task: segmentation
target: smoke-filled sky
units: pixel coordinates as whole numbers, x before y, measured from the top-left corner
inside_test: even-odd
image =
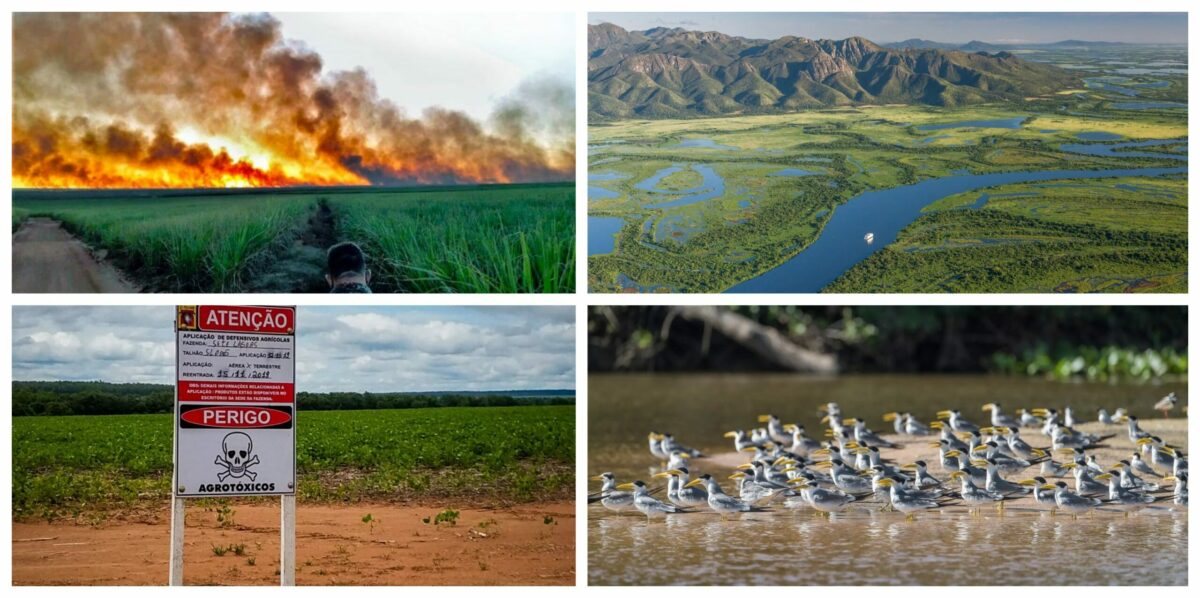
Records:
[[[573,25],[571,15],[294,14],[140,13],[127,14],[31,13],[13,15],[13,179],[17,187],[209,187],[362,184],[388,185],[571,180],[574,167]]]
[[[963,43],[976,40],[992,43],[1046,43],[1066,40],[1107,41],[1134,43],[1187,43],[1187,13],[1025,13],[984,12],[932,13],[925,12],[891,13],[876,12],[830,13],[805,12],[789,13],[746,12],[742,13],[681,13],[595,13],[588,15],[591,24],[609,22],[630,30],[643,30],[656,27],[682,27],[687,29],[716,31],[744,37],[773,39],[789,35],[820,39],[838,39],[860,36],[882,44],[916,38],[948,43]]]
[[[505,307],[312,307],[300,307],[297,314],[297,391],[397,392],[405,391],[575,389],[575,314],[571,306]],[[12,363],[14,380],[49,380],[127,382],[174,384],[174,306],[18,306],[13,308]]]

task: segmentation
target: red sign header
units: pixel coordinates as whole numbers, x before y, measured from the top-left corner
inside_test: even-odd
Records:
[[[181,412],[180,419],[191,427],[224,428],[240,429],[245,428],[258,428],[289,427],[292,417],[290,410],[277,409],[265,407],[227,406],[205,406],[197,408],[192,408]]]
[[[194,315],[194,322],[185,322],[186,314],[180,319],[180,328],[210,332],[233,332],[263,334],[295,334],[295,309],[291,307],[227,306],[218,306],[200,305]]]

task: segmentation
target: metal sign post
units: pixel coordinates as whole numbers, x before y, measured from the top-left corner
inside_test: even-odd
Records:
[[[281,496],[281,586],[294,585],[295,549],[295,308],[258,306],[178,306],[175,324],[177,344],[177,376],[175,405],[173,495],[171,538],[170,585],[182,585],[186,498],[204,497]]]

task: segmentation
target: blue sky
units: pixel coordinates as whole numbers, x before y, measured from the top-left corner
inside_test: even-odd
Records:
[[[281,23],[284,37],[317,51],[323,59],[326,73],[363,67],[374,79],[382,95],[415,115],[430,105],[462,110],[481,120],[489,116],[498,100],[513,92],[523,80],[549,77],[574,85],[574,15],[570,13],[271,13]]]
[[[775,38],[790,35],[812,38],[840,39],[853,36],[861,36],[880,43],[916,38],[945,42],[965,42],[975,40],[996,43],[1039,43],[1073,39],[1091,41],[1118,41],[1134,43],[1187,43],[1187,13],[758,13],[589,13],[589,23],[611,22],[627,29],[642,30],[659,26],[718,31],[727,34],[756,38]]]
[[[575,388],[575,335],[573,306],[541,306],[537,307],[300,307],[297,317],[297,390],[302,391],[374,391],[493,390]],[[65,306],[18,306],[13,308],[13,379],[18,380],[101,380],[113,382],[173,383],[174,361],[173,307]]]

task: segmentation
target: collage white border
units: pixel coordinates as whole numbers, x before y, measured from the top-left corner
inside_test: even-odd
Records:
[[[861,0],[831,5],[805,0],[450,0],[435,5],[411,0],[339,0],[335,2],[308,0],[195,1],[179,0],[9,0],[10,11],[59,11],[254,10],[284,12],[574,12],[576,18],[577,244],[586,249],[586,29],[588,12],[1019,12],[1090,11],[1188,12],[1190,3],[1177,0],[1145,0],[1135,3],[1106,0],[1014,0],[970,3],[959,0]],[[576,377],[577,392],[576,439],[577,488],[581,497],[586,493],[587,454],[586,311],[587,304],[640,305],[685,304],[689,305],[780,304],[813,305],[1181,305],[1195,306],[1192,291],[1185,296],[1143,295],[939,294],[866,295],[862,294],[801,295],[783,294],[719,295],[586,295],[586,250],[578,250],[576,295],[372,295],[363,303],[377,305],[575,305],[577,318]],[[0,308],[0,355],[5,376],[0,396],[11,398],[12,305],[161,305],[246,302],[248,296],[231,294],[95,295],[11,295],[11,242],[5,242],[0,264],[3,296]],[[453,597],[485,592],[496,598],[584,596],[592,597],[649,596],[663,588],[587,587],[586,503],[578,503],[576,525],[576,588],[487,587],[437,590]],[[163,588],[41,588],[13,587],[14,596],[89,596],[95,598],[162,595]],[[246,596],[285,591],[287,596],[322,596],[326,588],[186,588],[177,591],[199,596]],[[255,304],[342,305],[348,296],[264,294],[252,296]],[[1,402],[6,424],[0,431],[0,444],[9,452],[0,479],[11,489],[11,407]],[[11,526],[3,526],[3,546],[7,553],[0,561],[0,582],[12,586]],[[889,595],[908,598],[932,591],[989,592],[985,587],[961,590],[912,587],[888,588]],[[864,596],[882,591],[876,587],[799,588],[771,591],[836,591],[839,595]],[[395,596],[397,592],[430,593],[430,589],[362,587],[352,590],[365,596]],[[11,12],[0,26],[5,41],[0,47],[0,64],[11,64]],[[714,597],[740,591],[736,588],[702,587],[664,591],[687,592],[689,596]],[[1080,588],[1091,597],[1127,596],[1130,588]],[[1014,590],[1032,598],[1063,592],[1055,587],[1024,587]],[[12,98],[12,68],[0,69],[0,95]],[[1183,596],[1186,588],[1154,588],[1155,598]],[[0,130],[11,136],[11,106],[0,114]],[[7,139],[0,147],[4,163],[11,164],[11,142]],[[0,501],[11,514],[11,492],[4,492]],[[1,202],[6,221],[11,220],[11,202]],[[4,185],[11,190],[11,170],[3,168]],[[163,581],[169,546],[164,535],[163,550]],[[1189,230],[1196,230],[1197,213],[1189,211]],[[1197,263],[1197,248],[1189,247],[1189,263]],[[1198,558],[1189,552],[1189,569],[1195,572]],[[1196,438],[1197,424],[1189,421],[1189,437]],[[1196,322],[1188,321],[1189,336],[1196,337]],[[1196,62],[1195,44],[1189,48],[1189,62]],[[1189,32],[1194,30],[1195,17],[1188,13]],[[1063,550],[1088,550],[1074,545]],[[1195,89],[1189,74],[1189,93]],[[1189,137],[1197,125],[1189,123]],[[881,566],[886,566],[886,555],[881,555]]]

